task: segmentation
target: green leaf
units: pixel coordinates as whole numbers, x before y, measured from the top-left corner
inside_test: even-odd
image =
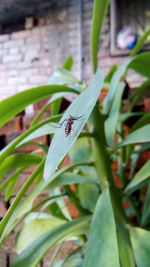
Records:
[[[114,64],[110,69],[109,72],[105,78],[104,83],[110,83],[112,78],[115,73],[117,69],[117,65]]]
[[[0,165],[0,179],[8,172],[19,167],[24,166],[28,166],[37,164],[41,161],[42,157],[40,156],[35,155],[31,154],[14,154],[16,155],[11,155],[6,158]]]
[[[145,52],[140,54],[135,57],[134,58],[128,66],[129,69],[133,69],[134,70],[142,75],[147,77],[150,78],[150,70],[149,66],[150,58],[150,52]]]
[[[79,82],[75,76],[69,71],[64,69],[65,68],[59,67],[59,69],[58,67],[50,78],[48,82],[48,84],[62,84],[62,85],[74,83],[79,83]]]
[[[150,232],[145,230],[141,228],[135,227],[130,227],[130,231],[131,241],[134,253],[137,266],[138,267],[149,267],[150,265]]]
[[[145,200],[144,202],[144,206],[142,214],[141,225],[144,226],[150,222],[150,180],[148,186],[148,187]]]
[[[0,115],[1,113],[0,122],[0,126],[4,125],[4,124],[17,114],[23,110],[29,105],[39,101],[53,94],[53,93],[62,92],[72,92],[76,93],[77,92],[75,89],[67,87],[68,86],[58,85],[46,85],[44,86],[37,87],[35,88],[29,89],[25,91],[20,92],[12,96],[7,98],[0,102]]]
[[[56,93],[52,95],[48,102],[44,105],[36,116],[35,116],[30,125],[30,127],[34,126],[39,120],[43,114],[51,104],[59,99],[60,99],[64,96],[68,95],[68,93],[64,92],[60,92],[62,93]]]
[[[41,235],[57,226],[61,225],[66,222],[65,221],[55,218],[54,217],[49,219],[47,218],[48,219],[41,218],[41,216],[35,220],[33,220],[25,224],[25,225],[22,229],[17,239],[16,248],[17,246],[17,251],[19,254],[26,248],[35,240]]]
[[[66,171],[66,173],[59,176],[58,177],[57,179],[52,180],[48,187],[46,188],[51,188],[64,185],[73,184],[77,184],[84,183],[82,184],[89,183],[95,183],[94,179],[91,177],[90,177],[79,175],[72,173],[67,173]]]
[[[56,119],[57,121],[60,117],[61,119],[61,115],[57,115],[57,116],[52,117],[41,122],[36,124],[36,125],[30,128],[25,132],[19,136],[10,143],[3,149],[0,152],[0,162],[1,162],[11,153],[17,148],[15,147],[18,147],[22,140],[24,140],[28,135],[32,133],[37,129],[43,125],[55,120]],[[50,130],[52,129],[50,128],[49,128]]]
[[[109,146],[112,146],[113,144],[114,139],[116,130],[117,129],[117,125],[119,117],[120,110],[122,97],[123,92],[125,87],[125,82],[124,84],[123,82],[119,84],[117,89],[116,94],[113,101],[112,100],[112,105],[109,113],[109,117],[105,120],[105,130],[107,141]]]
[[[146,113],[131,127],[131,132],[132,132],[138,129],[139,128],[143,127],[145,125],[150,124],[150,113],[148,113],[150,112]]]
[[[72,57],[71,56],[67,58],[63,65],[63,68],[67,70],[71,70],[73,66],[74,61]]]
[[[145,42],[150,34],[150,29],[146,30],[142,36],[138,41],[134,47],[132,51],[130,56],[135,56],[142,48]]]
[[[30,177],[29,177],[21,188],[8,210],[4,217],[3,218],[0,223],[0,227],[1,241],[4,239],[11,230],[12,228],[13,230],[13,225],[16,219],[18,214],[15,214],[16,211],[19,206],[21,200],[25,192],[27,191],[29,187],[35,179],[43,169],[43,167],[45,159],[43,159],[40,163],[39,165],[34,171]],[[20,217],[20,214],[19,215]]]
[[[146,90],[150,89],[150,80],[147,80],[143,82],[142,85],[137,88],[134,89],[134,93],[132,97],[132,100],[129,107],[129,111],[131,111],[138,102],[139,101],[140,101]]]
[[[27,142],[36,138],[39,137],[54,133],[56,129],[52,126],[50,126],[52,125],[48,123],[43,125],[42,126],[35,130],[21,141],[22,142],[19,142],[18,146],[21,146]]]
[[[46,161],[44,171],[44,180],[49,180],[59,164],[63,159],[73,144],[75,142],[83,127],[87,121],[95,105],[102,87],[103,77],[102,73],[98,70],[88,88],[83,91],[71,104],[64,114],[60,122],[61,123],[62,122],[71,115],[72,116],[78,117],[82,116],[82,118],[78,120],[75,121],[73,126],[71,127],[73,128],[69,136],[67,138],[66,136],[64,127],[58,128],[56,131],[51,143]]]
[[[150,125],[147,125],[133,132],[126,137],[123,141],[124,142],[119,143],[118,146],[122,146],[126,145],[139,143],[148,142],[150,141],[150,133],[149,135],[150,129]]]
[[[109,91],[107,97],[106,97],[103,105],[104,111],[105,113],[109,113],[109,111],[111,108],[112,103],[114,98],[115,97],[117,88],[118,88],[118,84],[119,84],[121,79],[124,74],[125,76],[125,73],[126,69],[129,64],[133,59],[132,60],[131,58],[126,61],[120,66],[119,66],[117,70],[114,74],[111,80]]]
[[[80,200],[81,206],[85,209],[90,210],[88,211],[93,212],[95,208],[97,200],[98,200],[99,194],[99,189],[97,185],[89,183],[85,183],[87,184],[79,184],[78,190],[77,194]]]
[[[99,41],[100,35],[102,28],[105,17],[108,9],[109,1],[110,0],[96,0],[94,1],[93,14],[92,21],[91,38],[91,53],[92,57],[93,69],[94,73],[95,73],[97,69],[97,65],[99,45]]]
[[[47,232],[41,236],[30,245],[19,255],[17,257],[14,262],[10,263],[10,267],[18,267],[22,266],[31,267],[36,267],[39,262],[51,247],[61,240],[63,240],[69,236],[81,235],[87,232],[88,227],[90,219],[89,215],[88,217],[85,217],[77,219],[59,226],[54,229]]]
[[[116,229],[114,216],[108,189],[106,189],[102,194],[99,199],[94,213],[89,234],[89,238],[87,246],[87,248],[83,265],[83,267],[97,267],[101,266],[110,267],[120,267],[117,243]]]
[[[17,183],[18,177],[20,175],[16,175],[15,175],[13,180],[12,178],[12,180],[9,184],[6,190],[5,195],[4,201],[5,199],[5,201],[9,201],[9,200],[11,197],[15,189]]]
[[[128,185],[125,190],[127,192],[131,189],[132,189],[140,183],[144,181],[146,179],[150,177],[150,160],[146,162],[143,166],[136,174]]]
[[[135,262],[132,248],[130,244],[130,242],[128,238],[127,229],[124,229],[120,228],[120,225],[116,225],[118,226],[117,230],[118,244],[119,255],[120,263],[121,267],[135,267]]]
[[[72,58],[68,58],[65,62],[61,68],[57,68],[56,70],[50,78],[49,80],[49,84],[65,84],[74,83],[78,83],[78,81],[76,77],[70,72],[71,69],[73,64],[73,60]],[[62,98],[59,98],[59,99],[52,103],[51,110],[51,115],[55,115],[55,114],[59,113],[60,105],[61,107]]]

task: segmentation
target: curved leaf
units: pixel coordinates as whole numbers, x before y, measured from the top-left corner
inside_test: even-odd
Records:
[[[149,29],[146,31],[145,32],[142,36],[138,41],[134,47],[132,51],[130,56],[135,56],[142,48],[146,40],[150,34],[150,29]]]
[[[19,136],[15,139],[3,149],[0,152],[0,162],[1,162],[11,153],[17,148],[19,147],[19,145],[21,142],[23,140],[29,135],[35,131],[35,130],[39,128],[43,125],[56,119],[61,118],[61,115],[57,115],[57,116],[52,117],[41,122],[36,124],[36,125],[30,128],[25,132]],[[50,126],[49,129],[50,131]]]
[[[118,146],[122,146],[132,144],[140,143],[145,142],[149,142],[150,140],[150,125],[147,125],[133,132],[126,137],[123,142],[119,143]]]
[[[41,161],[42,157],[36,155],[30,154],[14,154],[16,155],[11,155],[6,158],[0,165],[0,179],[9,171],[10,171],[24,165],[27,166],[34,165],[32,164],[37,164]]]
[[[53,93],[62,92],[77,92],[75,89],[67,87],[68,86],[58,85],[47,85],[38,87],[30,89],[20,92],[12,96],[7,98],[0,102],[0,115],[1,113],[0,122],[0,126],[1,126],[11,119],[14,116],[25,109],[28,105],[32,104],[41,100],[53,94]]]
[[[145,230],[141,228],[135,227],[130,227],[130,231],[131,241],[135,258],[137,266],[138,267],[149,267],[150,265],[150,232]]]
[[[83,267],[96,267],[100,266],[111,267],[120,267],[117,243],[116,229],[114,216],[108,189],[106,189],[102,194],[99,199],[96,206],[90,229],[88,242]]]
[[[88,224],[89,226],[90,217],[88,216],[89,217],[85,217],[78,219],[74,220],[57,227],[54,229],[47,232],[41,236],[36,240],[29,246],[19,255],[18,256],[12,264],[10,264],[10,267],[18,267],[22,266],[31,267],[36,267],[38,263],[51,247],[59,241],[68,237],[69,236],[81,235],[87,232]]]
[[[46,180],[50,179],[52,175],[55,171],[57,167],[62,160],[65,156],[73,144],[75,142],[83,127],[87,121],[95,105],[102,87],[103,77],[102,73],[98,70],[88,88],[83,91],[71,104],[64,114],[60,122],[60,123],[64,121],[69,115],[77,117],[81,117],[81,119],[75,121],[73,126],[72,127],[73,129],[68,137],[66,137],[64,127],[58,128],[56,131],[51,143],[46,161],[44,169],[44,180]]]
[[[134,93],[132,97],[132,100],[129,107],[129,111],[131,111],[138,102],[139,101],[140,101],[146,90],[150,89],[150,80],[147,80],[143,82],[142,85],[137,88],[134,89]]]
[[[109,111],[110,111],[113,100],[116,93],[116,91],[118,87],[118,85],[121,80],[123,75],[125,75],[125,70],[126,72],[127,67],[129,64],[133,59],[133,57],[131,60],[131,58],[126,61],[120,66],[119,66],[117,70],[114,74],[111,80],[110,86],[108,94],[105,99],[104,103],[103,104],[104,111],[105,113],[109,113]]]
[[[123,83],[119,83],[116,93],[116,94],[113,101],[112,100],[112,105],[109,113],[109,117],[105,120],[105,130],[107,141],[110,147],[111,145],[112,147],[113,143],[115,134],[117,127],[117,126],[119,115],[121,104],[122,95],[125,87],[125,83],[121,82]]]
[[[93,68],[94,73],[96,72],[97,68],[97,58],[99,46],[99,42],[100,34],[103,24],[107,11],[109,3],[109,0],[96,0],[94,1],[93,14],[92,21],[91,38],[91,52],[92,56]]]
[[[144,206],[142,214],[141,225],[144,226],[150,222],[150,182],[149,180],[148,188],[146,193],[146,197],[144,202]]]
[[[61,67],[60,67],[56,69],[53,74],[50,78],[48,82],[48,84],[64,84],[79,83],[79,82],[75,76],[69,71]]]
[[[147,77],[150,78],[150,70],[149,66],[150,58],[150,52],[145,52],[143,53],[142,53],[133,58],[131,62],[128,66],[129,69],[134,69],[134,70],[142,75]]]
[[[146,179],[150,177],[150,160],[146,162],[143,166],[136,174],[128,185],[125,190],[127,193],[130,189],[134,189],[132,188],[138,185],[138,184],[142,182]]]
[[[21,231],[17,239],[16,248],[17,246],[17,251],[19,254],[26,248],[35,240],[41,235],[56,227],[65,223],[66,222],[57,218],[46,219],[39,218],[35,220],[33,220],[31,221],[26,224],[25,225]]]

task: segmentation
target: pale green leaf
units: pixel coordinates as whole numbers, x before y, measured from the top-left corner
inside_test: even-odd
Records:
[[[138,267],[149,267],[150,265],[150,232],[145,230],[141,228],[135,227],[130,227],[130,231],[131,241],[135,258],[137,266]]]
[[[25,225],[22,229],[17,239],[16,248],[17,246],[17,251],[19,254],[26,248],[35,240],[41,235],[50,230],[64,223],[65,223],[65,221],[57,219],[58,218],[48,219],[49,218],[45,219],[39,218],[35,220],[33,220],[31,221],[26,224]]]
[[[125,190],[127,192],[132,189],[140,183],[144,181],[146,179],[150,177],[150,160],[146,162],[142,167],[136,174],[128,185]]]
[[[53,93],[62,92],[72,92],[76,93],[76,90],[72,88],[66,87],[68,86],[58,85],[46,85],[44,86],[37,87],[35,88],[29,89],[25,91],[20,92],[14,95],[7,98],[0,102],[0,115],[1,113],[0,122],[0,126],[1,126],[11,119],[14,116],[23,110],[29,105],[37,102],[53,94]]]
[[[56,131],[51,143],[46,161],[44,171],[44,179],[46,180],[50,179],[52,175],[56,169],[59,164],[63,159],[73,144],[76,140],[81,131],[88,119],[95,105],[102,87],[103,77],[102,73],[98,70],[88,88],[83,91],[71,104],[64,114],[60,122],[60,123],[64,121],[69,115],[77,117],[81,117],[81,119],[75,121],[73,126],[71,127],[73,128],[69,136],[67,138],[66,136],[64,127],[58,128]]]
[[[91,225],[88,242],[83,267],[98,267],[102,266],[109,267],[120,267],[119,260],[118,250],[117,239],[115,221],[112,207],[108,189],[106,189],[102,194],[99,199],[95,210]]]
[[[22,266],[29,267],[36,267],[39,262],[51,247],[61,240],[63,240],[69,237],[70,236],[81,235],[87,233],[88,226],[89,226],[90,217],[85,216],[85,217],[77,219],[59,226],[54,229],[49,231],[42,235],[30,245],[19,255],[17,257],[10,265],[10,267],[18,267]]]
[[[148,125],[147,125],[135,131],[130,134],[119,144],[118,145],[118,146],[122,146],[126,145],[139,143],[150,142],[150,124]]]

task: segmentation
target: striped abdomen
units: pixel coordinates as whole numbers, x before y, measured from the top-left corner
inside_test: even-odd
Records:
[[[65,128],[65,131],[66,137],[70,134],[72,126],[72,124],[68,123],[67,124]]]

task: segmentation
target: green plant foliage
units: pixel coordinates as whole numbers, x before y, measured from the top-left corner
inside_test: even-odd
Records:
[[[89,236],[89,240],[87,245],[87,249],[85,259],[83,265],[83,267],[89,267],[94,266],[92,267],[104,266],[106,267],[111,265],[113,267],[118,267],[120,266],[119,261],[119,257],[117,243],[117,237],[116,233],[114,216],[108,189],[102,193],[97,203],[96,208],[94,213]]]
[[[134,70],[142,75],[147,77],[150,78],[149,62],[150,60],[150,52],[146,52],[142,53],[138,55],[134,58],[133,59],[129,65],[128,64],[128,68],[134,69]]]
[[[150,129],[150,125],[145,125],[147,126],[142,127],[139,129],[128,135],[121,144],[118,145],[122,146],[132,144],[140,143],[145,142],[150,142],[150,137],[149,133]]]
[[[134,189],[132,188],[138,185],[138,184],[142,182],[146,179],[150,177],[150,160],[148,161],[147,161],[139,171],[140,172],[137,172],[135,176],[134,176],[132,180],[128,185],[126,189],[126,192],[130,190],[130,189]]]
[[[72,103],[63,115],[61,119],[60,123],[64,121],[65,119],[69,117],[69,115],[76,117],[80,117],[81,115],[81,119],[78,120],[74,123],[75,125],[74,129],[75,133],[70,133],[70,135],[66,139],[65,132],[65,131],[63,127],[57,129],[53,138],[48,154],[45,165],[44,172],[44,178],[46,181],[51,178],[58,165],[63,159],[77,138],[88,119],[97,100],[101,89],[102,88],[103,76],[101,72],[99,71],[98,70],[88,88],[83,91]],[[82,112],[81,114],[80,108],[82,105]],[[87,103],[87,105],[85,105],[85,100]]]
[[[4,100],[0,102],[0,114],[1,112],[0,126],[4,125],[7,121],[8,121],[14,116],[20,112],[24,110],[24,108],[31,104],[35,103],[43,99],[44,98],[49,96],[53,94],[53,93],[65,91],[68,92],[72,92],[76,93],[77,92],[75,89],[60,85],[44,85],[46,86],[42,86],[35,88],[30,89],[26,91],[23,91]],[[17,106],[16,104],[17,102]]]
[[[47,232],[55,227],[56,227],[66,222],[64,221],[59,219],[51,216],[47,214],[46,213],[44,217],[43,214],[38,213],[37,218],[26,223],[23,229],[17,239],[16,248],[17,246],[17,251],[19,254],[26,248],[35,240],[39,237],[46,232]]]
[[[150,260],[149,262],[150,247],[149,245],[150,235],[149,231],[147,231],[141,228],[135,227],[136,228],[132,227],[130,229],[131,240],[134,253],[137,266],[140,267],[149,267],[149,266]]]
[[[61,240],[66,239],[70,236],[79,235],[84,234],[87,230],[87,228],[89,224],[90,216],[78,219],[77,219],[71,222],[66,223],[60,226],[54,228],[54,229],[47,232],[42,235],[35,241],[22,252],[10,266],[11,267],[18,267],[22,266],[31,267],[36,267],[36,266],[48,250],[57,242]]]
[[[0,245],[4,242],[12,232],[16,233],[16,249],[19,255],[10,263],[10,267],[37,267],[45,255],[52,247],[54,251],[49,263],[50,267],[135,267],[149,267],[150,233],[149,229],[150,223],[150,161],[146,159],[150,145],[150,113],[143,111],[134,111],[150,86],[150,53],[146,52],[138,54],[150,32],[148,29],[137,43],[128,59],[119,66],[113,65],[105,78],[98,68],[98,48],[102,27],[109,5],[109,1],[95,0],[93,12],[91,36],[91,42],[92,62],[94,75],[89,84],[84,81],[79,81],[72,72],[73,59],[69,56],[62,66],[58,67],[49,79],[49,85],[42,86],[24,91],[8,98],[0,102],[0,125],[3,125],[28,106],[50,96],[50,98],[31,122],[29,128],[21,134],[0,151],[0,191],[5,200],[12,202],[4,217],[0,222]],[[124,92],[126,94],[128,73],[129,68],[148,78],[143,83],[135,88],[128,99],[124,99]],[[68,239],[76,243],[76,249],[70,247],[70,252],[58,261],[60,250]],[[66,110],[60,113],[61,99],[71,93],[75,94],[75,98]],[[28,177],[20,189],[20,179],[23,173],[29,167],[35,169]],[[68,137],[65,132],[69,116],[78,117],[73,122]],[[20,149],[27,148],[30,144],[35,145],[35,150],[30,153],[22,153]],[[34,139],[46,135],[48,142],[43,144]],[[106,93],[105,99],[101,100],[101,91]],[[45,119],[48,109],[51,115]],[[140,159],[144,153],[144,163]],[[71,208],[75,210],[74,215]],[[66,167],[66,158],[68,163]]]
[[[92,24],[91,37],[91,51],[93,67],[93,71],[96,72],[97,68],[98,53],[99,47],[99,42],[100,34],[103,24],[105,18],[109,3],[109,0],[96,0],[94,1],[93,14]]]

